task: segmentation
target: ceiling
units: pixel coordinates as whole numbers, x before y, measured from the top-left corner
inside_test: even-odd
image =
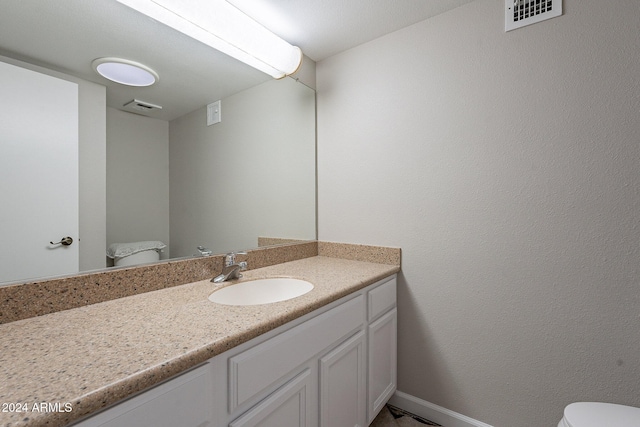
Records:
[[[92,81],[107,86],[107,104],[117,109],[134,98],[163,106],[162,110],[147,114],[165,120],[172,120],[212,102],[271,79],[269,76],[174,31],[112,0],[0,0],[0,54]],[[472,1],[465,0],[227,0],[292,44],[299,46],[308,58],[317,61]],[[115,56],[143,63],[161,75],[158,84],[145,88],[132,88],[107,81],[92,70],[91,63],[95,58]]]
[[[299,46],[309,58],[318,61],[374,39],[468,3],[474,0],[227,0],[290,43]]]

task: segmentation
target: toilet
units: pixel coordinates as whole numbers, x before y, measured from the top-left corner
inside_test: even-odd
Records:
[[[126,266],[150,263],[160,261],[160,254],[166,246],[162,241],[143,241],[141,242],[119,243],[111,244],[107,250],[107,257],[114,259],[114,266]]]
[[[564,411],[564,416],[557,427],[640,427],[640,408],[608,403],[592,402],[576,402],[568,405]]]

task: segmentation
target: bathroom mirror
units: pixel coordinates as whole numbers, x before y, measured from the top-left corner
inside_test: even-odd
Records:
[[[312,240],[316,238],[315,175],[315,91],[293,78],[277,80],[132,11],[113,0],[23,0],[19,2],[0,0],[3,21],[0,27],[0,61],[78,83],[79,96],[79,195],[78,272],[107,267],[106,248],[113,243],[157,240],[166,243],[162,259],[197,255],[199,245],[219,254],[289,240]],[[149,88],[134,88],[113,83],[95,74],[90,64],[95,58],[115,56],[143,63],[158,72],[159,82]],[[123,105],[137,98],[163,107],[151,112],[130,111]],[[41,250],[53,252],[61,249],[48,244],[68,233],[56,229],[41,237]],[[221,123],[207,125],[207,105],[221,99]],[[26,271],[19,277],[0,278],[0,285],[47,276],[36,269]],[[0,218],[1,232],[28,227],[7,216]],[[31,254],[35,247],[20,248],[17,243],[11,251]],[[3,199],[11,201],[15,190],[4,187]],[[27,219],[32,223],[39,221],[35,213]],[[0,258],[0,272],[6,269]],[[47,215],[47,208],[37,214]]]

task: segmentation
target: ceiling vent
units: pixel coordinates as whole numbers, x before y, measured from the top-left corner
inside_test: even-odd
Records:
[[[123,105],[123,110],[132,112],[140,114],[148,113],[152,111],[162,109],[162,106],[143,101],[135,99]]]
[[[505,31],[512,30],[558,16],[562,15],[562,0],[505,0]]]

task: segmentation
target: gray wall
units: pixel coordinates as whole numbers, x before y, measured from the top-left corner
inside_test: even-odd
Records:
[[[503,0],[479,0],[317,63],[318,115],[319,234],[320,240],[398,246],[404,250],[399,289],[399,390],[498,427],[556,426],[564,406],[573,401],[605,401],[640,406],[640,225],[640,78],[640,4],[636,1],[564,0],[565,15],[505,34]]]
[[[267,82],[222,100],[222,123],[206,126],[206,108],[200,109],[170,122],[171,228],[172,256],[185,256],[195,254],[197,245],[203,245],[218,253],[258,247],[258,236],[301,239],[316,239],[315,204],[315,92],[291,78]]]
[[[80,271],[84,271],[105,268],[106,230],[106,88],[101,85],[73,78],[79,85],[79,225],[80,240],[79,267]]]
[[[125,112],[107,107],[107,216],[106,220],[107,244],[155,240],[163,241],[167,246],[162,255],[162,259],[170,257],[169,214],[169,122]]]

